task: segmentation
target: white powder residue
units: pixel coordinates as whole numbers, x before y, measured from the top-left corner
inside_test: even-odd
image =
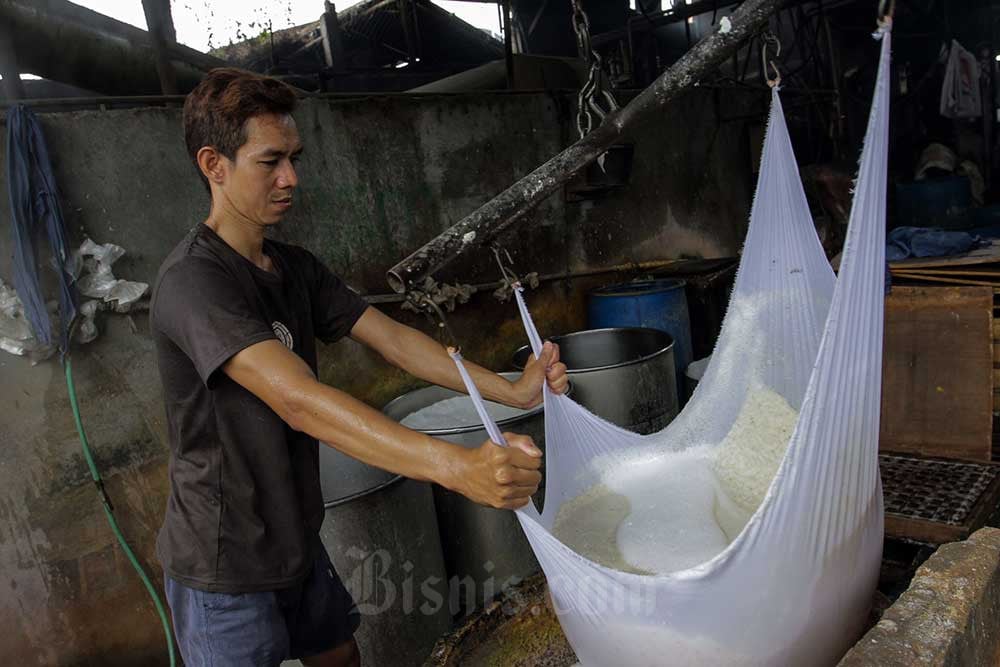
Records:
[[[400,423],[409,428],[422,431],[479,426],[481,422],[472,400],[467,396],[458,396],[434,403],[406,416]],[[486,405],[487,411],[495,421],[500,421],[525,414],[528,411],[488,401]]]
[[[603,484],[597,484],[581,495],[562,504],[554,520],[552,534],[576,552],[592,561],[613,569],[642,574],[649,574],[636,568],[625,560],[618,546],[618,531],[623,522],[632,513],[628,496],[616,493]]]
[[[769,389],[757,387],[750,390],[731,429],[716,451],[713,468],[725,492],[737,505],[752,514],[761,504],[784,456],[799,415],[781,395]]]

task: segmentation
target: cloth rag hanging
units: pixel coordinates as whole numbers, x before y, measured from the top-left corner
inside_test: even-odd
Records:
[[[952,40],[945,69],[940,99],[939,111],[942,116],[955,119],[979,118],[982,114],[979,65],[975,57],[956,40]]]
[[[34,113],[20,104],[9,109],[7,117],[7,177],[14,249],[13,277],[16,290],[36,337],[45,345],[57,344],[63,355],[68,350],[70,330],[77,313],[77,301],[72,285],[74,280],[69,267],[71,256],[50,157],[41,127]],[[37,266],[38,240],[43,233],[48,241],[52,267],[56,274],[59,286],[59,328],[58,341],[54,334],[39,279]]]
[[[876,36],[882,40],[879,69],[839,277],[834,279],[810,218],[778,96],[774,90],[758,185],[740,267],[720,337],[704,377],[684,410],[664,431],[642,437],[597,418],[570,398],[545,391],[546,496],[541,513],[530,503],[517,516],[545,573],[561,626],[584,667],[661,667],[669,665],[833,665],[858,638],[867,617],[880,566],[883,530],[883,503],[877,456],[881,385],[886,168],[888,128],[890,37],[888,24]],[[607,484],[624,496],[645,485],[653,493],[632,502],[629,518],[617,528],[618,545],[632,538],[640,548],[635,553],[655,560],[690,536],[682,531],[628,533],[635,516],[657,517],[679,511],[661,498],[693,507],[704,494],[721,531],[722,486],[706,466],[719,461],[732,432],[751,433],[758,396],[774,396],[792,420],[787,444],[758,504],[729,542],[700,561],[669,571],[643,571],[634,561],[612,568],[580,553],[555,534],[562,511]],[[541,341],[519,290],[515,293],[533,351],[540,355]],[[669,495],[675,485],[687,485],[683,498]],[[588,544],[595,553],[607,544]],[[483,411],[485,425],[496,427]]]

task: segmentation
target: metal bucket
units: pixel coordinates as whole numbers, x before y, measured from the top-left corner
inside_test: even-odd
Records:
[[[674,340],[675,367],[677,371],[678,390],[684,392],[683,373],[692,359],[692,336],[685,281],[674,279],[655,279],[612,285],[593,290],[588,295],[588,326],[593,329],[613,327],[637,327],[657,329],[667,332]]]
[[[451,615],[448,608],[446,574],[430,485],[401,477],[359,462],[327,446],[320,445],[321,478],[327,514],[320,533],[337,571],[358,605],[363,617],[356,638],[365,664],[404,667],[418,666],[429,653],[436,637],[451,627]]]
[[[582,331],[550,339],[560,346],[560,360],[566,364],[574,390],[573,398],[590,411],[624,428],[643,434],[655,432],[665,427],[679,413],[672,337],[664,331],[645,328],[615,328]],[[526,345],[514,354],[513,364],[522,369],[531,351]]]
[[[450,586],[450,606],[453,614],[467,613],[490,602],[502,590],[539,571],[539,566],[513,512],[481,506],[456,493],[435,485],[434,497],[441,540]],[[408,393],[391,401],[383,410],[386,415],[398,421],[417,411],[440,401],[463,395],[446,388],[431,386]],[[501,430],[530,436],[544,453],[544,425],[543,408],[539,406],[520,415],[497,422]],[[489,437],[481,424],[451,428],[420,430],[428,435],[470,448],[480,447]],[[502,373],[503,377],[516,381],[520,373]],[[536,505],[540,507],[544,497],[541,489],[535,497]]]

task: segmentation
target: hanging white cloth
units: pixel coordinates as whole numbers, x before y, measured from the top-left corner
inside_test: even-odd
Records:
[[[641,437],[604,421],[566,397],[545,392],[547,493],[542,514],[531,505],[518,511],[519,520],[545,573],[562,628],[584,667],[662,667],[666,665],[833,665],[856,639],[866,619],[879,571],[883,531],[883,507],[877,455],[881,383],[886,167],[888,129],[890,33],[884,28],[878,75],[839,278],[835,278],[814,232],[776,89],[773,95],[760,175],[740,268],[720,338],[704,376],[683,412],[662,432]],[[577,505],[599,522],[620,511],[616,539],[601,541],[599,531],[571,546],[553,534],[566,510]],[[753,419],[762,412],[789,426],[763,487],[753,476],[754,467],[764,470],[780,430],[754,431]],[[538,355],[541,342],[519,290],[516,298],[533,348]],[[739,441],[754,432],[765,436],[755,449]],[[647,530],[665,516],[671,530]]]
[[[940,99],[940,114],[948,118],[958,119],[979,118],[982,114],[979,65],[974,55],[969,52],[956,40],[952,40],[944,75]]]

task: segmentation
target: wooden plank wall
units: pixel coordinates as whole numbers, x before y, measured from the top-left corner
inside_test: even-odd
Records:
[[[881,434],[880,447],[886,451],[978,461],[990,461],[992,457],[993,410],[996,395],[995,380],[1000,379],[1000,368],[994,370],[995,349],[994,334],[994,291],[993,287],[913,286],[894,286],[886,301]]]

